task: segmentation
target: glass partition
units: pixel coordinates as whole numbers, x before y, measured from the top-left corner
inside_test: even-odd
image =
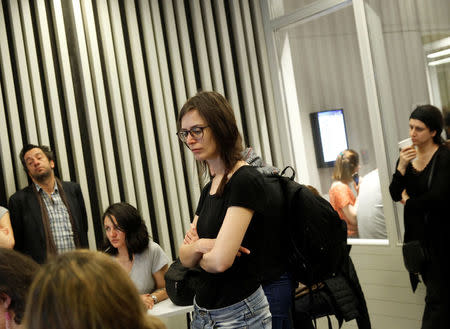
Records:
[[[270,5],[271,18],[276,18],[284,15],[289,14],[298,9],[310,5],[315,2],[317,1],[315,0],[270,0],[269,3],[270,1],[269,7]]]
[[[334,160],[343,155],[344,148],[338,150],[332,147],[346,140],[349,149],[356,151],[359,156],[359,175],[361,182],[359,186],[360,201],[364,206],[359,208],[357,215],[358,234],[354,236],[364,243],[370,243],[371,239],[381,239],[373,244],[388,244],[385,218],[387,205],[390,209],[389,215],[392,216],[392,201],[386,197],[388,185],[383,145],[383,133],[380,125],[374,125],[373,107],[366,94],[368,84],[363,67],[360,42],[361,36],[355,21],[355,10],[351,2],[340,2],[333,6],[329,0],[314,1],[315,13],[311,10],[311,5],[296,11],[296,20],[291,14],[287,20],[287,24],[276,22],[279,26],[272,26],[274,46],[278,61],[277,71],[291,136],[295,161],[301,182],[314,186],[328,200],[330,188],[340,179],[333,179],[334,163],[330,161],[328,152],[332,149]],[[358,197],[354,182],[342,179],[341,182],[348,187],[355,198]],[[320,127],[317,122],[318,113],[325,113],[325,123]],[[380,164],[383,169],[381,176],[379,173]],[[327,136],[328,140],[324,148],[324,140]],[[380,158],[380,148],[384,156]],[[325,159],[325,151],[328,161],[318,159]],[[343,119],[343,124],[337,122]]]
[[[386,148],[389,164],[392,174],[399,153],[397,143],[408,136],[408,121],[410,113],[417,105],[430,103],[448,112],[450,104],[450,1],[444,0],[410,1],[370,0],[364,0],[364,7],[369,35],[370,46],[372,54],[376,85],[385,134]],[[398,218],[396,227],[399,240],[403,238],[403,205],[397,204]]]

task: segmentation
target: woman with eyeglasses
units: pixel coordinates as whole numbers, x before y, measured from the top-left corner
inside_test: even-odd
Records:
[[[267,299],[258,281],[259,261],[261,256],[262,244],[261,234],[263,217],[266,202],[262,174],[242,160],[242,141],[231,106],[225,98],[216,92],[200,92],[185,103],[179,114],[177,124],[179,138],[192,152],[196,160],[202,165],[203,171],[210,174],[211,179],[202,191],[191,229],[186,235],[183,244],[180,248],[180,259],[184,266],[191,267],[199,265],[202,269],[194,300],[194,316],[190,327],[195,329],[216,327],[237,328],[271,328],[271,316]]]

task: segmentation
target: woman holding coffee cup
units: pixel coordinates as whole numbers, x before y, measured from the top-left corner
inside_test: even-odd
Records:
[[[446,314],[450,308],[449,300],[450,294],[448,278],[450,277],[449,262],[450,246],[448,242],[450,203],[450,151],[443,145],[443,141],[440,135],[443,128],[443,118],[440,110],[431,105],[424,105],[416,108],[409,117],[409,134],[413,145],[401,148],[400,154],[390,187],[390,193],[394,201],[399,201],[404,204],[404,224],[405,230],[404,243],[416,240],[420,241],[422,246],[427,252],[428,256],[419,273],[410,273],[410,277],[413,290],[415,290],[419,281],[418,274],[421,275],[426,286],[425,310],[422,321],[422,329],[435,328],[450,328],[450,319]]]

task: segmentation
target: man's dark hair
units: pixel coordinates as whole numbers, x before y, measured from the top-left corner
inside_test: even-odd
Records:
[[[103,224],[107,216],[108,217],[114,216],[117,222],[117,226],[115,228],[125,233],[126,244],[130,260],[133,260],[133,254],[141,253],[143,251],[148,247],[149,241],[149,236],[147,228],[142,218],[137,209],[128,203],[123,202],[113,204],[108,207],[102,217]],[[107,237],[105,237],[105,252],[109,254],[116,255],[119,251],[114,247],[113,247]]]
[[[7,296],[11,299],[11,301],[8,309],[13,310],[15,315],[14,320],[17,324],[20,324],[24,315],[26,300],[29,288],[33,280],[39,269],[39,265],[29,257],[10,249],[0,248],[0,301]]]
[[[37,148],[41,149],[44,154],[45,154],[49,161],[54,161],[54,155],[51,149],[47,146],[42,145],[26,144],[22,149],[19,155],[21,161],[25,171],[28,172],[28,171],[24,157],[26,153],[32,149]]]

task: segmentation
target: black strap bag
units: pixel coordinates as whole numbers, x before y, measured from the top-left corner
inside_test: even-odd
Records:
[[[195,281],[199,274],[201,270],[198,268],[187,268],[182,265],[180,260],[178,257],[169,267],[164,277],[165,278],[166,290],[169,297],[172,302],[176,305],[183,306],[192,305],[195,294]]]
[[[416,274],[422,272],[423,269],[428,259],[428,256],[425,248],[420,240],[415,240],[404,243],[402,248],[404,264],[409,273]]]
[[[413,274],[417,274],[422,272],[428,260],[429,260],[429,256],[426,248],[421,240],[412,240],[403,244],[402,249],[404,264],[409,273]],[[432,165],[428,179],[427,184],[428,189],[430,189],[431,183],[432,178],[434,170],[436,155],[435,155],[432,161]],[[426,214],[424,220],[425,229],[428,221],[428,214]]]

